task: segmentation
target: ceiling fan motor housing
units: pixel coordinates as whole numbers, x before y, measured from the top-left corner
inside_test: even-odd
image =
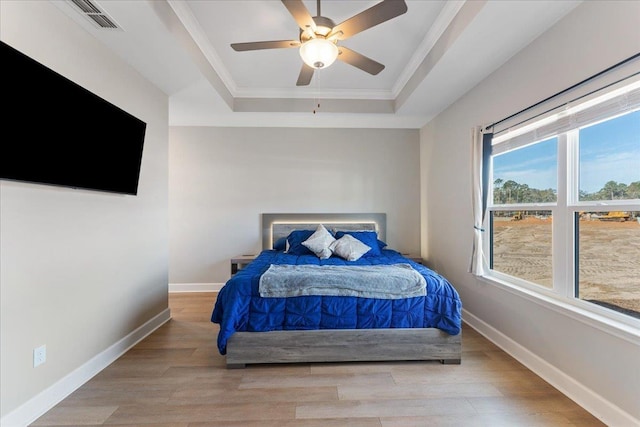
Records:
[[[319,36],[324,38],[328,35],[335,25],[334,21],[329,18],[321,16],[314,16],[313,20],[316,26],[316,30],[314,34],[312,29],[309,27],[305,30],[300,29],[300,41],[303,43],[311,39]]]

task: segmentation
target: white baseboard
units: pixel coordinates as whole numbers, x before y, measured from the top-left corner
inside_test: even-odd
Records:
[[[165,323],[171,319],[170,309],[169,307],[123,338],[73,371],[69,374],[22,405],[0,419],[0,426],[7,427],[21,427],[29,425],[97,374],[116,360],[130,349]]]
[[[223,287],[224,283],[169,283],[169,293],[195,292],[219,292],[222,287]]]
[[[603,397],[538,356],[469,312],[463,309],[463,320],[474,329],[560,391],[607,425],[612,426],[640,426],[640,421]]]

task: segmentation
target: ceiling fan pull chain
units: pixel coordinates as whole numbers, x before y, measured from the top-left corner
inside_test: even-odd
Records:
[[[320,108],[320,102],[318,97],[319,91],[319,78],[320,70],[315,71],[316,83],[316,89],[314,99],[314,105],[315,103],[318,107],[313,109],[313,114],[316,114],[317,110],[321,109]]]

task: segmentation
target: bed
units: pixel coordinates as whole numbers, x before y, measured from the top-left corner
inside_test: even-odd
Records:
[[[210,320],[220,325],[217,342],[219,352],[226,356],[227,368],[244,368],[247,364],[331,362],[437,360],[445,364],[459,364],[461,360],[461,302],[457,291],[445,278],[421,264],[415,262],[386,245],[386,214],[262,214],[262,250],[256,258],[230,278],[220,291]],[[313,241],[323,229],[333,236],[332,251],[313,253],[302,253],[300,243]],[[365,285],[373,283],[375,277],[393,278],[397,272],[399,281],[391,286],[358,288],[360,281]],[[319,282],[332,282],[326,277],[337,277],[350,285],[335,291],[332,285],[320,286]],[[340,251],[340,245],[346,242],[361,249],[351,261],[352,252]],[[306,286],[298,285],[298,281],[308,282]]]

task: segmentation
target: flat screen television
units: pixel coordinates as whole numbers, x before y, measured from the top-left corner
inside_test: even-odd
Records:
[[[146,127],[146,123],[34,60],[0,40],[0,55],[2,66],[2,90],[0,98],[3,107],[1,133],[2,137],[0,159],[0,179],[28,182],[133,195],[137,194]]]

